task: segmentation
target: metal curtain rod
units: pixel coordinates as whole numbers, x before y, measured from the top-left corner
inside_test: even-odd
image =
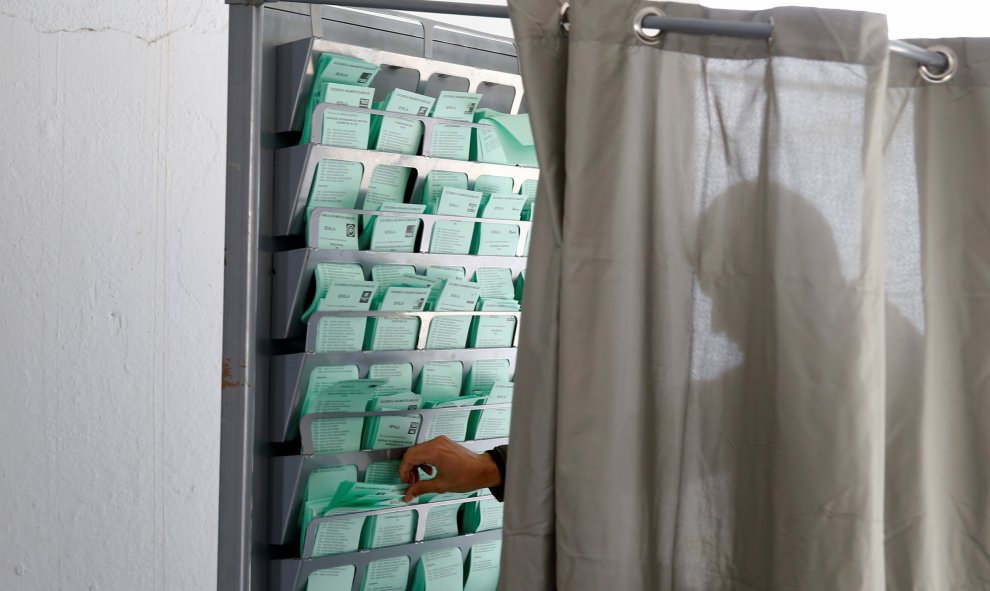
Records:
[[[463,3],[432,0],[307,0],[311,3],[370,9],[382,9],[496,18],[509,18],[508,7],[500,5]],[[650,15],[643,18],[642,27],[680,33],[706,35],[715,35],[759,39],[766,39],[772,36],[772,27],[771,23],[759,23],[659,16]],[[943,53],[929,50],[900,41],[890,41],[890,51],[932,68],[934,75],[950,67],[949,58]]]

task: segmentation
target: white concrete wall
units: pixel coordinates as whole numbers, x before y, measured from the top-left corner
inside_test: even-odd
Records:
[[[0,0],[0,383],[0,590],[170,591],[214,589],[216,573],[226,88],[227,10],[221,0]],[[455,18],[455,23],[509,35],[507,23]]]
[[[215,587],[224,190],[226,66],[226,8],[220,0],[0,0],[0,507],[0,590],[203,590]]]

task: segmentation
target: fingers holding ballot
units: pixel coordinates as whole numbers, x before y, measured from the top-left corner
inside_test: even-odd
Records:
[[[425,493],[468,492],[483,488],[495,487],[501,484],[502,479],[498,466],[489,453],[474,453],[443,435],[422,444],[410,448],[405,452],[400,465],[399,472],[402,482],[410,485],[406,492],[404,500],[408,502]],[[420,480],[419,469],[435,477],[428,480]]]

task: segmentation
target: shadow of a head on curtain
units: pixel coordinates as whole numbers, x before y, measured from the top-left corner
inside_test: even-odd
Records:
[[[870,539],[858,530],[868,521],[829,519],[826,509],[868,517],[858,495],[849,494],[850,478],[874,450],[862,448],[852,454],[848,439],[868,417],[883,416],[886,331],[892,312],[884,301],[882,276],[843,273],[838,240],[862,238],[862,228],[835,228],[813,202],[781,184],[746,182],[733,185],[704,208],[698,220],[691,394],[685,416],[685,454],[682,527],[695,546],[705,549],[694,558],[704,568],[731,574],[758,588],[772,588],[776,581],[760,579],[775,564],[802,556],[796,549],[816,535],[837,540]],[[921,335],[903,332],[912,341],[904,350],[915,347]],[[883,447],[882,424],[878,441],[870,443]],[[900,329],[909,325],[894,318]]]
[[[767,363],[779,336],[778,331],[803,327],[806,347],[835,336],[815,330],[823,325],[820,313],[833,308],[828,301],[852,287],[843,275],[835,232],[826,218],[813,203],[786,187],[776,183],[739,182],[733,185],[706,204],[697,223],[692,377],[695,381],[715,379],[741,364]]]

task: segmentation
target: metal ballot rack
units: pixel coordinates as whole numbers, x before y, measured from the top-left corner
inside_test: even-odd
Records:
[[[438,506],[484,501],[486,496],[365,512],[369,516],[404,510],[418,513],[413,543],[314,558],[313,543],[319,525],[336,517],[318,517],[302,532],[299,517],[308,475],[321,468],[355,464],[360,478],[372,462],[402,458],[403,448],[337,454],[315,454],[311,427],[318,419],[420,414],[422,419],[417,441],[423,441],[430,421],[444,414],[506,409],[508,404],[425,410],[299,415],[313,369],[330,365],[355,365],[363,378],[374,363],[409,363],[415,376],[427,362],[461,361],[465,375],[477,360],[508,360],[510,374],[514,373],[519,314],[514,312],[316,313],[305,324],[299,319],[313,295],[314,270],[320,262],[360,263],[367,276],[375,264],[411,264],[420,275],[430,265],[463,266],[468,280],[478,267],[510,268],[514,280],[525,268],[524,245],[530,222],[484,220],[486,224],[512,223],[519,227],[520,247],[514,256],[443,255],[429,252],[431,232],[438,221],[464,218],[403,213],[420,219],[414,253],[324,250],[306,229],[306,205],[318,162],[331,159],[362,163],[361,194],[367,190],[371,171],[380,164],[412,168],[406,201],[416,201],[430,170],[464,172],[472,183],[482,174],[509,177],[518,193],[523,182],[538,179],[539,169],[431,157],[434,119],[409,115],[424,125],[423,145],[417,156],[319,145],[319,128],[306,143],[300,137],[318,57],[322,52],[354,57],[383,66],[374,84],[376,102],[395,87],[435,97],[444,89],[481,93],[481,106],[507,113],[526,112],[513,41],[404,14],[342,8],[304,2],[265,2],[261,0],[228,0],[230,16],[227,167],[218,586],[219,591],[303,591],[312,572],[344,565],[356,567],[352,590],[360,590],[368,563],[396,556],[409,556],[411,574],[421,554],[442,548],[459,548],[464,558],[474,544],[500,539],[500,529],[425,541],[425,516]],[[421,328],[414,351],[316,352],[315,325],[326,315],[367,317],[416,316]],[[516,334],[511,348],[426,350],[427,326],[435,317],[456,315],[516,317]],[[509,441],[505,438],[463,442],[464,446],[478,453]],[[320,121],[325,105],[317,108],[313,121]],[[358,210],[328,210],[352,215]],[[324,210],[316,209],[310,223]]]

